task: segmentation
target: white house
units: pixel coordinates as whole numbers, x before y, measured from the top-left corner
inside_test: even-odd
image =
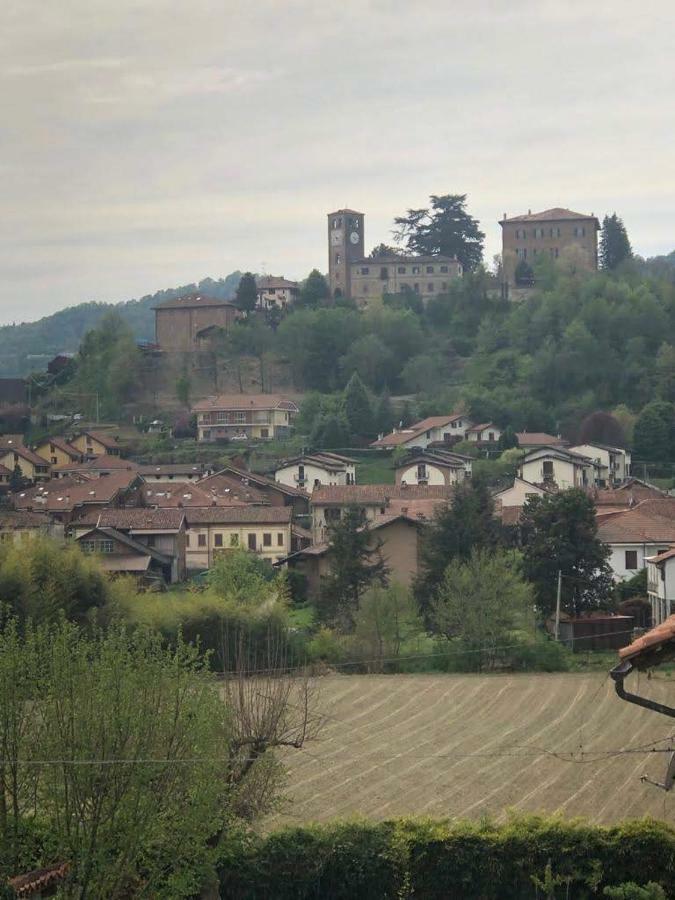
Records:
[[[591,458],[599,465],[599,486],[607,486],[621,484],[630,476],[631,455],[628,450],[594,442],[570,447],[569,451]]]
[[[544,496],[551,492],[544,487],[529,482],[520,477],[516,477],[512,486],[503,490],[498,492],[494,495],[495,501],[501,508],[520,507],[524,506],[527,500],[535,496]]]
[[[659,516],[645,510],[639,505],[624,512],[598,516],[598,536],[602,542],[609,546],[611,552],[609,560],[614,576],[618,580],[630,579],[646,566],[647,557],[660,555],[675,543],[675,518],[665,515]]]
[[[316,453],[304,455],[283,461],[275,471],[274,476],[276,482],[292,487],[300,488],[310,492],[323,485],[351,485],[356,484],[356,461],[346,456],[328,452],[322,451]]]
[[[654,626],[658,625],[666,619],[675,608],[675,545],[655,556],[647,557],[647,575],[648,595],[652,609],[652,622]]]
[[[529,483],[555,486],[559,489],[580,488],[593,487],[597,484],[599,465],[587,457],[564,449],[551,447],[543,447],[530,452],[521,460],[518,470],[518,476]]]
[[[466,436],[466,441],[488,445],[497,443],[502,433],[499,427],[490,422],[490,423],[477,424],[467,429]]]
[[[472,473],[472,457],[443,450],[429,449],[412,454],[395,469],[395,485],[450,485],[460,483],[466,478],[470,478]]]
[[[292,304],[299,293],[299,286],[297,282],[287,280],[282,276],[262,276],[257,279],[257,307],[262,309],[285,308]]]
[[[384,449],[399,447],[424,449],[434,443],[442,443],[450,445],[466,439],[468,429],[472,427],[473,423],[464,413],[454,413],[447,416],[434,416],[421,420],[406,428],[395,429],[392,433],[379,438],[371,444],[372,447]]]

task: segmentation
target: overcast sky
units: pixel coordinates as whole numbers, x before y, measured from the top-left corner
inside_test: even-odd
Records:
[[[326,270],[325,215],[346,205],[365,212],[366,247],[389,240],[392,218],[410,206],[422,206],[430,193],[465,193],[487,236],[486,258],[499,251],[499,217],[560,205],[601,216],[616,210],[625,220],[635,251],[648,256],[675,249],[675,21],[672,0],[576,0],[499,2],[486,0],[248,0],[57,0],[3,0],[0,11],[0,204],[0,322],[28,320],[84,300],[121,300],[240,268],[300,279],[314,266]]]

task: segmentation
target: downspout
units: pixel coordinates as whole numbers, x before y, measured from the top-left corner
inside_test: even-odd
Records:
[[[634,704],[657,712],[670,717],[675,717],[675,708],[666,705],[658,702],[629,692],[625,690],[624,683],[625,678],[633,671],[633,665],[628,659],[619,664],[610,671],[610,675],[614,681],[616,693],[621,699]]]

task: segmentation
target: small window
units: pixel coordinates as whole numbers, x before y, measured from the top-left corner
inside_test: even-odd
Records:
[[[426,273],[429,274],[433,274],[434,270],[434,269],[433,265],[427,265],[426,268]]]
[[[369,267],[361,267],[361,269],[360,271],[362,275],[368,275],[369,273]]]
[[[221,533],[215,533],[214,536],[214,546],[217,547],[223,547],[223,534]]]
[[[638,566],[637,551],[635,550],[626,550],[625,553],[625,566],[626,570],[637,570]]]
[[[431,293],[434,291],[434,287],[433,283],[428,283],[427,286],[427,290],[430,294]]]
[[[406,267],[404,266],[398,266],[397,270],[398,274],[406,274]]]
[[[272,545],[272,537],[271,533],[263,533],[263,546],[266,547],[271,547]]]
[[[544,460],[542,466],[544,476],[553,476],[553,461],[549,460]]]
[[[418,266],[412,266],[412,274],[419,274],[420,272],[420,267]]]
[[[278,533],[277,534],[277,546],[284,546],[284,534],[280,532]]]
[[[199,547],[206,547],[206,535],[202,533],[198,534],[198,540],[197,542]]]
[[[385,280],[387,280],[389,276],[387,267],[381,267],[380,272],[380,279]]]
[[[449,269],[447,265],[441,265],[440,268],[440,272],[443,273],[448,273]]]
[[[255,533],[250,533],[247,535],[248,549],[254,552],[257,548],[257,541]]]
[[[385,507],[380,507],[380,515],[385,515],[386,511]]]

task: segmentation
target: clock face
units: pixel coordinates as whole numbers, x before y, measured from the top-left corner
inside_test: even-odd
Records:
[[[352,231],[350,235],[350,240],[352,244],[356,245],[359,241],[359,235],[356,231]]]
[[[341,230],[336,230],[331,232],[331,242],[333,246],[341,246],[343,238],[343,234]]]

